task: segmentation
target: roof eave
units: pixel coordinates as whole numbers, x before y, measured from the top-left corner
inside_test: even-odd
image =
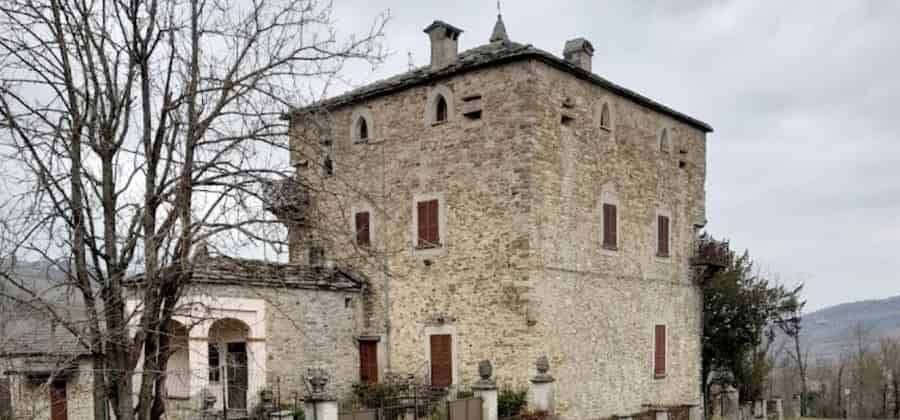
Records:
[[[495,59],[443,72],[439,71],[409,83],[397,85],[390,85],[380,89],[362,93],[344,98],[336,97],[334,101],[326,99],[321,102],[292,110],[282,115],[282,119],[290,119],[290,117],[307,113],[334,109],[393,93],[472,71],[526,59],[537,59],[553,67],[567,72],[582,79],[589,81],[626,97],[640,104],[667,115],[694,127],[706,133],[710,133],[714,131],[710,125],[700,120],[677,111],[651,99],[614,83],[541,50],[531,48]]]

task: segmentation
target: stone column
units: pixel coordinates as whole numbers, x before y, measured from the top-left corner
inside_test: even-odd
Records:
[[[309,385],[310,392],[307,396],[304,402],[304,414],[306,420],[338,420],[338,406],[337,399],[327,393],[325,389],[328,382],[328,374],[322,369],[309,369],[307,375],[306,380]]]
[[[721,415],[724,420],[742,420],[741,417],[740,406],[739,391],[732,386],[729,386],[725,389],[723,397],[724,401],[722,405],[722,411]]]
[[[475,396],[482,399],[482,420],[498,420],[498,394],[496,382],[491,378],[493,369],[490,361],[484,360],[479,363],[479,375],[481,379],[472,386]]]
[[[653,410],[655,414],[655,420],[669,420],[669,414],[667,410],[663,409],[659,408],[661,409],[657,409]]]
[[[546,356],[542,356],[537,359],[536,363],[537,375],[531,379],[531,408],[533,411],[553,413],[554,409],[554,390],[553,384],[555,380],[552,376],[548,374],[549,368],[549,362]]]
[[[784,415],[783,402],[781,398],[777,398],[775,399],[774,399],[776,415],[777,416],[777,420],[784,420]]]
[[[761,419],[766,419],[767,417],[766,408],[767,410],[767,402],[764,400],[755,400],[753,408],[753,414],[754,418]]]
[[[792,398],[788,406],[788,416],[792,418],[797,418],[801,417],[801,394],[797,393],[793,394]]]

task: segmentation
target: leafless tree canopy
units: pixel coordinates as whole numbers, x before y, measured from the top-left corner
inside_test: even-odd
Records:
[[[313,102],[349,59],[377,62],[383,58],[380,41],[387,14],[378,17],[357,36],[338,33],[331,21],[332,4],[315,0],[249,1],[0,0],[0,157],[8,193],[0,198],[0,261],[12,261],[12,256],[46,259],[66,274],[65,281],[83,300],[86,322],[76,323],[59,314],[10,271],[0,271],[3,281],[18,291],[7,298],[49,314],[79,339],[96,360],[94,402],[96,418],[103,418],[107,409],[120,419],[160,417],[164,410],[160,397],[165,391],[166,337],[162,325],[172,316],[190,270],[190,257],[196,244],[207,242],[225,246],[253,242],[277,244],[285,237],[275,220],[264,211],[262,181],[287,176],[287,165],[273,159],[287,155],[286,123],[278,118],[291,106]],[[142,304],[136,319],[127,319],[123,281],[141,271],[145,280],[134,296]],[[144,359],[137,400],[132,396],[132,380],[140,354]],[[128,334],[127,325],[138,326],[136,335]]]

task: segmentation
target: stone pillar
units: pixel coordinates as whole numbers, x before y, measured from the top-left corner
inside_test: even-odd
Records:
[[[761,419],[767,419],[766,407],[767,409],[767,402],[764,400],[756,400],[753,404],[753,414],[754,418]]]
[[[774,407],[775,413],[773,413],[776,417],[777,420],[784,420],[784,418],[783,403],[781,398],[776,398],[771,401],[774,403]]]
[[[498,420],[498,393],[495,381],[491,378],[493,369],[490,361],[484,360],[479,363],[479,375],[481,379],[472,386],[475,396],[482,399],[482,420]]]
[[[742,420],[740,406],[739,391],[732,386],[728,386],[724,391],[721,417],[725,420]]]
[[[532,411],[553,413],[554,409],[554,385],[555,379],[548,373],[549,369],[549,362],[546,356],[542,356],[537,359],[536,363],[537,375],[531,379],[531,407]]]
[[[798,394],[793,394],[792,398],[788,406],[788,416],[792,418],[797,418],[801,417],[801,394],[797,393]]]
[[[655,411],[654,409],[655,416],[655,420],[669,420],[669,414],[667,410],[663,409],[656,409]]]
[[[326,372],[322,369],[309,369],[307,375],[306,380],[309,386],[310,392],[307,396],[304,402],[304,414],[306,420],[338,420],[338,404],[337,399],[327,393],[325,389],[329,379]]]
[[[753,417],[752,412],[752,408],[751,403],[746,403],[742,405],[741,404],[740,411],[741,415],[740,416],[741,420],[751,420]]]

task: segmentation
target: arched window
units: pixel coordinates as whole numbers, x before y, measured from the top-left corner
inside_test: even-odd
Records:
[[[670,149],[670,144],[668,136],[666,129],[663,129],[659,137],[658,145],[660,152],[665,153],[669,153]]]
[[[438,96],[435,102],[435,122],[442,122],[447,121],[448,113],[448,106],[446,101],[443,95],[438,95]]]
[[[610,113],[609,107],[607,103],[604,103],[601,110],[600,119],[600,126],[604,128],[611,128]]]
[[[332,176],[334,173],[333,162],[331,157],[330,156],[326,156],[323,163],[323,167],[324,175],[327,176]]]
[[[366,140],[369,138],[368,129],[368,125],[366,119],[362,117],[359,118],[358,129],[358,138],[361,140]]]

